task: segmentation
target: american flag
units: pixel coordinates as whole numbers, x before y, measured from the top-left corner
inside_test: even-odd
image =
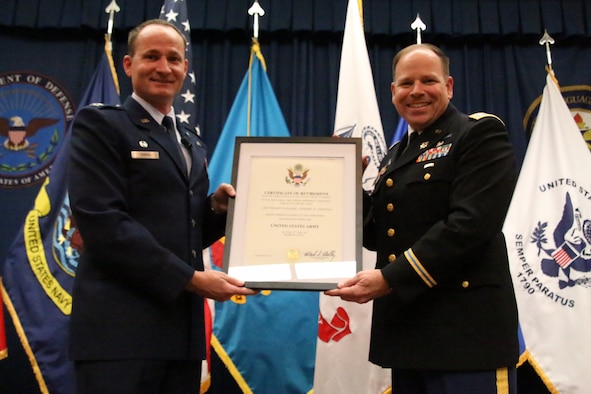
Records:
[[[160,18],[174,24],[183,34],[187,42],[186,53],[186,57],[189,61],[188,71],[180,93],[176,98],[174,104],[175,112],[178,122],[192,129],[194,128],[198,135],[200,133],[199,126],[196,121],[196,101],[195,96],[196,80],[192,65],[193,61],[190,35],[191,31],[188,17],[187,6],[185,0],[165,0],[161,9]]]

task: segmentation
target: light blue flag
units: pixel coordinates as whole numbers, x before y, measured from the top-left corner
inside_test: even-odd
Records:
[[[254,42],[251,49],[250,66],[241,84],[209,164],[210,193],[214,192],[218,185],[223,182],[230,183],[231,177],[235,138],[239,136],[274,137],[291,136],[276,98],[275,94],[266,73],[266,66],[258,42]]]
[[[70,130],[65,136],[51,171],[37,195],[34,206],[27,215],[23,225],[8,253],[3,272],[4,299],[33,370],[42,393],[52,393],[71,394],[75,393],[73,364],[68,358],[68,324],[72,303],[71,292],[82,241],[71,215],[67,193]],[[93,103],[119,104],[118,85],[109,50],[105,46],[105,52],[80,103],[78,108]]]
[[[235,297],[223,303],[216,302],[212,346],[244,393],[268,394],[285,393],[306,393],[312,390],[318,325],[318,292],[276,291],[263,291],[257,295],[246,297]],[[209,168],[212,191],[222,182],[230,182],[235,136],[289,136],[289,132],[265,70],[264,59],[255,40],[251,52],[250,66],[237,95],[212,158]],[[209,248],[207,257],[214,267],[220,267],[223,239]],[[212,383],[217,378],[213,370]]]

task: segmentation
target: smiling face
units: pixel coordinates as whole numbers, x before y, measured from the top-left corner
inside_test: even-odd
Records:
[[[404,54],[398,61],[395,67],[394,80],[391,85],[392,101],[398,112],[414,130],[424,130],[444,113],[453,95],[453,79],[445,72],[441,58],[430,49],[419,46]]]
[[[133,89],[136,94],[151,104],[164,114],[168,113],[176,95],[180,90],[187,72],[188,62],[185,58],[185,44],[182,36],[172,27],[158,24],[144,26],[135,39],[133,46],[129,54],[124,57],[123,63],[125,72],[131,79]]]

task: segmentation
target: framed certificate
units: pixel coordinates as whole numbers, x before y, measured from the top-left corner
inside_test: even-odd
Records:
[[[335,288],[339,281],[352,277],[361,269],[362,235],[361,138],[302,137],[236,137],[232,181],[237,195],[229,203],[223,266],[223,270],[231,276],[244,280],[247,287],[257,289],[324,290]]]

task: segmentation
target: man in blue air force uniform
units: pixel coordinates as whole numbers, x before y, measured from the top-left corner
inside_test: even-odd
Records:
[[[180,89],[187,70],[184,36],[174,26],[161,20],[150,20],[130,32],[123,68],[132,81],[133,95],[120,107],[95,105],[81,109],[73,125],[69,192],[72,211],[84,243],[74,284],[70,354],[75,363],[77,393],[117,393],[194,394],[199,392],[202,361],[205,357],[204,296],[224,302],[234,294],[253,294],[242,282],[217,271],[203,271],[202,249],[218,239],[224,232],[228,199],[236,193],[231,185],[223,184],[212,195],[206,196],[209,187],[205,149],[197,134],[174,123],[173,99]]]
[[[503,122],[495,116],[481,113],[468,116],[460,112],[450,103],[453,93],[453,80],[449,73],[449,58],[438,48],[428,44],[417,44],[403,49],[393,60],[392,100],[398,112],[409,123],[409,132],[400,143],[392,147],[384,159],[372,195],[365,195],[364,208],[365,214],[364,245],[377,252],[376,270],[362,271],[326,294],[361,303],[374,300],[371,341],[369,358],[373,363],[392,369],[392,393],[479,393],[515,393],[515,366],[518,358],[517,311],[502,228],[517,176],[514,154]]]

